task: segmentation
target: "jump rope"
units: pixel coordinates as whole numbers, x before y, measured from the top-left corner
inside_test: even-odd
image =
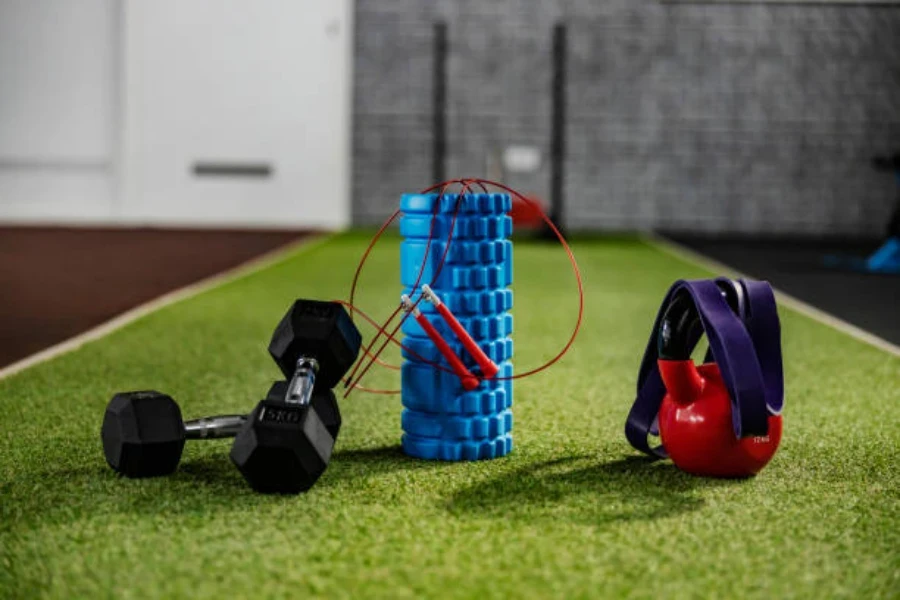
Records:
[[[400,304],[381,325],[355,305],[355,298],[361,273],[374,247],[383,234],[403,212],[398,209],[390,216],[371,239],[358,264],[353,279],[348,300],[334,300],[348,309],[351,317],[357,314],[375,329],[376,333],[344,380],[344,399],[354,390],[377,394],[399,394],[402,390],[383,390],[364,387],[359,383],[375,364],[388,369],[400,371],[401,367],[383,361],[380,356],[390,342],[404,350],[412,359],[438,370],[456,375],[466,390],[475,389],[482,379],[507,380],[521,379],[540,373],[556,363],[569,351],[581,327],[584,308],[584,292],[581,274],[572,250],[563,235],[537,202],[502,184],[485,179],[468,178],[449,180],[424,189],[419,193],[426,194],[441,189],[434,203],[428,239],[416,280],[408,295],[403,295]],[[457,220],[464,197],[474,186],[486,193],[492,187],[508,193],[538,212],[542,220],[559,241],[568,256],[578,287],[578,313],[572,332],[562,349],[552,358],[540,366],[509,377],[496,377],[498,368],[484,353],[448,308],[431,289],[440,276],[454,238]],[[398,340],[396,335],[410,315],[416,320],[439,350],[449,367],[425,358]],[[475,375],[463,364],[440,334],[418,308],[423,299],[429,301],[480,368],[481,378]],[[449,189],[455,186],[462,186],[455,198],[452,219],[446,239],[436,240],[435,229],[438,214]],[[443,251],[430,283],[422,283],[431,247],[434,241],[445,241]],[[402,312],[401,320],[388,332],[391,324]],[[376,351],[372,351],[381,336],[385,337]],[[420,296],[415,300],[411,299],[418,291]]]

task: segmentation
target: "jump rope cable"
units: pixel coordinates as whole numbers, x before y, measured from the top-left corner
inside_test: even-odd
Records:
[[[349,313],[352,321],[355,310],[359,311],[353,307],[358,280],[364,265],[376,243],[385,231],[401,213],[398,208],[374,235],[359,262],[352,282],[349,301]],[[363,346],[363,356],[351,371],[345,380],[345,386],[352,380],[361,365],[364,358],[371,356],[369,351],[371,347],[382,333],[386,333],[384,329],[396,316],[401,309],[397,308],[391,315],[383,327],[376,326],[376,335],[368,346]],[[428,242],[426,246],[425,258],[427,258],[434,231],[434,217],[430,225]],[[380,360],[376,355],[375,359],[381,366],[399,371],[399,366],[391,365]],[[441,198],[446,188],[446,184],[441,191]],[[420,269],[420,277],[423,270]],[[425,263],[423,258],[423,269]]]
[[[453,215],[443,253],[433,276],[431,286],[437,280],[445,263],[453,238],[457,219],[463,196],[475,185],[487,193],[487,186],[498,188],[512,195],[538,212],[543,222],[557,238],[565,251],[570,262],[576,279],[579,299],[577,317],[571,334],[562,349],[552,358],[540,366],[509,377],[495,377],[496,380],[511,380],[525,378],[541,372],[558,362],[570,349],[582,325],[584,308],[584,293],[582,277],[574,255],[567,241],[539,204],[506,185],[483,179],[455,179],[433,185],[419,193],[425,194],[441,188],[434,206],[431,225],[424,255],[417,278],[412,288],[411,296],[419,289],[432,243],[435,239],[435,225],[442,200],[450,186],[461,185],[461,190],[456,198]],[[402,211],[396,210],[373,237],[361,258],[353,278],[349,301],[336,300],[349,309],[351,317],[356,313],[376,329],[376,334],[364,350],[363,354],[344,381],[346,390],[345,399],[354,389],[375,394],[398,394],[401,390],[380,390],[363,387],[360,382],[374,364],[397,371],[401,367],[384,362],[379,357],[389,343],[399,346],[414,360],[441,371],[454,374],[452,369],[423,357],[398,340],[396,334],[413,311],[406,312],[396,326],[390,332],[386,331],[390,324],[403,309],[400,305],[394,310],[384,323],[380,324],[355,306],[354,301],[360,275],[367,260],[376,243]],[[385,336],[383,343],[373,355],[372,349],[381,335]],[[424,299],[421,295],[412,305],[416,306]],[[368,358],[368,363],[361,367]]]
[[[542,371],[559,361],[570,348],[580,328],[583,316],[583,282],[575,259],[570,247],[556,227],[539,206],[535,202],[504,185],[487,180],[454,180],[433,186],[421,192],[426,193],[441,187],[443,195],[448,185],[459,183],[464,185],[463,194],[473,182],[486,191],[484,185],[495,186],[512,194],[538,211],[543,220],[548,227],[556,236],[566,251],[573,268],[578,286],[579,296],[579,308],[575,326],[569,339],[561,351],[545,364],[514,376],[496,378],[500,380],[524,378]],[[389,335],[385,330],[387,326],[379,328],[378,336],[383,333],[388,337],[375,354],[375,359],[383,351],[387,344],[391,342],[405,349],[413,358],[444,372],[453,373],[453,371],[439,364],[421,357],[398,341],[394,336],[402,324],[403,320]],[[363,389],[358,383],[361,375],[351,384],[349,378],[345,384],[351,391],[355,388]],[[446,259],[447,251],[446,248],[444,254],[437,270],[437,276]],[[395,390],[366,390],[378,393],[399,393]],[[396,315],[400,309],[398,308],[388,320],[388,324]],[[367,372],[372,365],[371,360],[363,372]],[[453,228],[447,244],[452,240]],[[429,244],[433,237],[433,228],[429,240]],[[356,277],[355,276],[353,288],[355,292]],[[421,280],[421,272],[416,284]],[[369,249],[374,245],[374,238]],[[457,205],[455,215],[460,207]],[[357,278],[359,272],[361,268],[357,269]],[[369,351],[374,343],[368,347]],[[359,363],[354,371],[360,367]],[[349,395],[349,390],[345,395]],[[388,366],[398,368],[392,365]]]
[[[394,338],[412,311],[403,315],[400,321],[389,334],[384,331],[402,309],[402,306],[398,306],[379,330],[366,349],[363,356],[346,380],[344,399],[349,395],[365,374],[369,371],[385,348],[392,340],[404,347]],[[448,187],[457,181],[436,185],[421,193],[425,193],[440,186],[441,191],[435,203],[425,253],[415,282],[412,287],[413,294],[417,290],[424,273],[435,232],[436,217],[440,208],[441,202]],[[453,217],[449,229],[446,247],[436,270],[434,280],[439,276],[450,248],[463,195],[469,190],[470,185],[467,180],[462,180],[463,187],[455,202]],[[378,338],[383,333],[387,337],[369,362],[356,377],[354,382],[354,375],[368,355]],[[358,269],[351,290],[350,302],[353,303],[358,276],[361,269]],[[423,361],[433,366],[441,366],[420,356]],[[422,300],[421,295],[412,306],[416,308]],[[377,237],[370,246],[369,251],[374,245]]]
[[[402,317],[400,321],[389,334],[386,330],[388,325],[402,309],[402,306],[397,308],[379,330],[376,336],[365,349],[364,355],[345,382],[345,387],[349,388],[344,397],[346,398],[353,389],[360,388],[359,383],[375,362],[398,371],[400,367],[382,362],[378,358],[389,343],[397,344],[415,359],[439,369],[447,371],[444,367],[423,357],[397,340],[395,336],[407,319],[423,298],[421,296]],[[441,191],[434,205],[431,224],[425,252],[416,280],[413,284],[411,293],[415,293],[419,288],[435,233],[436,217],[440,209],[441,202],[448,187],[454,184],[462,184],[462,189],[455,202],[453,217],[450,226],[446,246],[434,274],[432,284],[439,277],[445,263],[455,231],[455,227],[464,194],[468,191],[473,182],[487,194],[486,186],[469,179],[453,180],[432,186],[420,193],[427,193],[440,187]],[[383,333],[386,337],[384,342],[360,374],[352,381],[354,375],[370,352],[378,337]],[[354,298],[358,278],[361,268],[380,233],[372,241],[362,259],[351,287],[351,304]],[[390,393],[400,393],[400,390],[392,390]],[[388,394],[382,389],[377,391]]]
[[[352,320],[354,310],[359,310],[351,306],[354,300],[360,274],[367,259],[375,244],[384,232],[402,212],[397,209],[381,227],[372,239],[358,264],[351,287],[350,296],[350,315]],[[426,249],[422,264],[413,290],[417,289],[423,273],[426,259],[430,250],[431,243],[434,237],[434,217],[438,213],[434,212],[427,242]],[[441,186],[441,192],[438,199],[438,204],[443,197],[447,187],[455,183],[463,183],[470,180],[452,180],[428,188],[427,192]],[[400,370],[400,365],[392,365],[383,361],[376,357],[375,360],[380,366],[394,370]],[[361,361],[352,371],[345,381],[349,381],[355,374],[361,364]],[[384,335],[388,333],[381,328],[376,327],[376,338],[383,333]],[[363,357],[370,357],[369,347],[365,347]],[[397,315],[400,308],[389,317],[387,324]],[[487,190],[482,184],[478,183],[479,187],[487,194]],[[437,270],[438,275],[443,267],[443,260]],[[451,230],[449,240],[452,240],[452,228]],[[415,354],[414,352],[404,347],[410,353]],[[374,339],[369,346],[374,345]],[[395,344],[400,342],[393,340]],[[462,189],[466,190],[467,186]],[[424,359],[427,362],[431,362]]]

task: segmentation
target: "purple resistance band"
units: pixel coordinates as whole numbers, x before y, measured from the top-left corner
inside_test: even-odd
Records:
[[[650,447],[647,435],[657,435],[656,418],[666,391],[657,367],[660,327],[664,314],[676,294],[688,293],[698,311],[703,329],[695,328],[689,334],[688,347],[693,349],[705,331],[709,344],[708,361],[711,356],[718,365],[731,400],[733,425],[736,437],[764,435],[768,432],[768,415],[780,413],[783,404],[784,388],[779,322],[774,295],[769,283],[720,278],[716,280],[677,281],[667,293],[655,322],[639,372],[636,399],[629,413],[625,429],[626,436],[633,447],[653,457],[664,458],[668,455],[662,446]],[[739,296],[743,296],[743,303],[738,302],[740,315],[736,315],[724,297],[720,285],[733,286]]]

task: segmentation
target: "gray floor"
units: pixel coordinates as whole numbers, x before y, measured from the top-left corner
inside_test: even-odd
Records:
[[[677,235],[666,235],[672,240],[755,278],[768,280],[776,287],[793,296],[895,344],[900,345],[900,275],[874,275],[826,267],[824,257],[828,255],[836,255],[865,257],[878,247],[879,242],[837,242],[782,240],[713,239]]]

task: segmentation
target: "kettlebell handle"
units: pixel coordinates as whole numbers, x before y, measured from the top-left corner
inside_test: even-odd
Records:
[[[659,358],[665,360],[689,360],[697,341],[701,337],[702,321],[696,305],[684,288],[677,290],[665,310],[661,319],[658,341],[658,350]],[[724,278],[719,278],[714,281],[721,291],[723,297],[733,312],[740,318],[744,319],[743,296],[743,285]],[[704,362],[710,362],[712,358],[710,349]]]
[[[683,290],[679,290],[667,306],[660,321],[658,340],[658,359],[676,361],[689,360],[697,339],[696,329],[702,326],[699,313],[694,303],[687,292]]]

